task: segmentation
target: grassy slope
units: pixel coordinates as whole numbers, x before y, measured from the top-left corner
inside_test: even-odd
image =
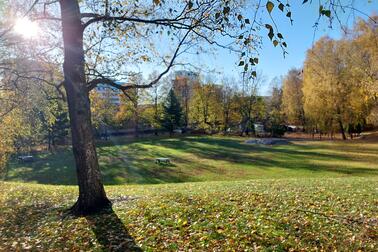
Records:
[[[377,214],[378,184],[377,178],[363,178],[349,177],[313,179],[308,178],[252,180],[248,181],[169,184],[159,185],[109,186],[107,190],[109,195],[114,201],[114,212],[85,218],[71,218],[61,219],[62,211],[74,202],[77,192],[75,187],[36,185],[17,183],[0,183],[0,251],[9,251],[27,249],[43,251],[52,250],[83,251],[119,248],[124,251],[123,242],[127,241],[127,246],[138,246],[147,251],[187,250],[191,249],[195,251],[262,250],[286,251],[290,249],[308,251],[312,250],[339,251],[378,251],[378,218]]]
[[[178,139],[154,139],[99,147],[100,161],[107,184],[128,183],[154,183],[217,180],[241,180],[235,181],[149,185],[108,186],[106,190],[114,203],[113,212],[85,218],[71,218],[61,219],[63,210],[74,203],[77,194],[76,187],[0,182],[0,251],[31,249],[37,250],[98,251],[112,247],[125,251],[125,246],[138,246],[147,251],[184,250],[192,249],[197,251],[212,250],[218,251],[237,250],[302,250],[307,251],[316,249],[346,251],[354,250],[377,251],[378,247],[378,173],[378,144],[373,142],[298,142],[288,145],[270,147],[245,145],[240,138],[228,138],[187,137]],[[39,160],[30,166],[12,163],[7,179],[42,183],[71,184],[75,182],[71,156],[68,150],[54,155],[41,155]],[[172,158],[173,166],[159,166],[154,164],[154,157],[165,156]],[[262,179],[246,180],[252,178],[266,178]]]
[[[187,137],[183,138],[163,139],[155,138],[151,140],[146,139],[128,143],[109,142],[108,146],[102,145],[98,149],[105,184],[134,184],[231,180],[263,178],[304,177],[373,176],[378,175],[378,142],[330,142],[326,141],[305,142],[297,141],[290,145],[274,146],[256,146],[244,144],[245,139],[217,137]],[[46,184],[76,184],[73,160],[70,150],[66,150],[53,155],[41,154],[37,162],[30,164],[11,163],[6,179],[10,181],[17,181],[34,182]],[[154,163],[155,157],[170,157],[174,162],[169,166],[159,166]]]

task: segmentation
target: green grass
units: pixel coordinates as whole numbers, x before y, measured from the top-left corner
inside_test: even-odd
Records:
[[[4,182],[0,184],[0,251],[19,251],[23,250],[42,251],[92,251],[111,250],[128,251],[125,247],[138,247],[146,251],[290,251],[378,251],[378,229],[378,182],[377,178],[345,177],[343,178],[314,178],[266,179],[231,182],[183,183],[177,184],[151,185],[109,186],[106,189],[110,198],[114,201],[113,210],[103,214],[80,218],[69,217],[62,219],[64,209],[73,204],[77,194],[76,186],[54,186]]]
[[[170,139],[164,138],[142,139],[137,141],[125,142],[115,142],[111,141],[106,145],[99,145],[98,150],[99,158],[105,184],[146,184],[209,181],[217,181],[251,179],[313,177],[378,176],[378,143],[349,141],[345,142],[341,141],[332,142],[328,141],[298,141],[288,145],[272,146],[256,146],[244,144],[244,138],[216,137],[183,137]],[[45,184],[55,184],[72,185],[76,184],[75,170],[71,150],[65,150],[54,154],[39,154],[36,162],[29,164],[21,164],[15,161],[9,164],[6,180],[13,181],[35,182]],[[172,165],[158,165],[153,162],[156,157],[169,157],[172,161]]]
[[[5,180],[29,182],[0,182],[0,251],[19,251],[23,250],[42,251],[128,251],[141,249],[147,251],[378,251],[378,143],[357,141],[297,141],[288,145],[272,146],[256,146],[244,144],[245,139],[225,137],[185,137],[168,139],[158,138],[103,144],[98,147],[99,158],[105,183],[110,185],[105,188],[113,203],[113,210],[101,214],[80,218],[65,216],[65,211],[76,201],[77,191],[76,182],[72,155],[69,149],[53,154],[39,153],[35,163],[25,164],[10,162]],[[153,162],[156,157],[170,157],[172,165],[158,165]]]

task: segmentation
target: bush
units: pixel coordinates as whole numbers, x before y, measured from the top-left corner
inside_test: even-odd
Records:
[[[270,131],[272,135],[272,137],[282,137],[285,133],[287,131],[287,127],[283,125],[272,125],[271,129],[270,130]]]

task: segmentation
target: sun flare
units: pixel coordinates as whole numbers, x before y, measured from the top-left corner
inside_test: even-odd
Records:
[[[14,26],[14,31],[18,34],[28,39],[32,38],[36,38],[39,34],[40,32],[40,28],[37,23],[30,20],[26,18],[21,18],[17,20]]]

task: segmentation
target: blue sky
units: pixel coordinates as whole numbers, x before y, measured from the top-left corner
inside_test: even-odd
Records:
[[[327,35],[334,38],[340,38],[342,34],[340,27],[336,20],[333,24],[333,28],[329,28],[329,23],[325,18],[321,21],[314,37],[314,25],[318,16],[318,6],[316,3],[303,5],[301,0],[291,1],[292,11],[293,25],[291,25],[288,19],[276,7],[273,11],[273,16],[288,45],[287,50],[289,54],[284,58],[282,54],[282,50],[278,47],[274,47],[266,35],[263,42],[263,47],[260,53],[260,60],[258,66],[258,71],[262,73],[266,78],[266,85],[261,88],[261,93],[266,94],[268,89],[270,80],[277,76],[281,76],[286,74],[291,67],[301,67],[304,61],[306,55],[306,51],[312,46],[313,42],[323,36]],[[240,72],[240,68],[236,66],[237,56],[221,50],[217,56],[208,56],[205,61],[209,68],[217,68],[226,75],[237,77]],[[378,14],[378,0],[359,0],[355,2],[355,6],[358,10],[368,14],[374,13]],[[351,17],[350,12],[341,15],[342,22],[351,26],[357,17],[366,17],[356,11]]]

